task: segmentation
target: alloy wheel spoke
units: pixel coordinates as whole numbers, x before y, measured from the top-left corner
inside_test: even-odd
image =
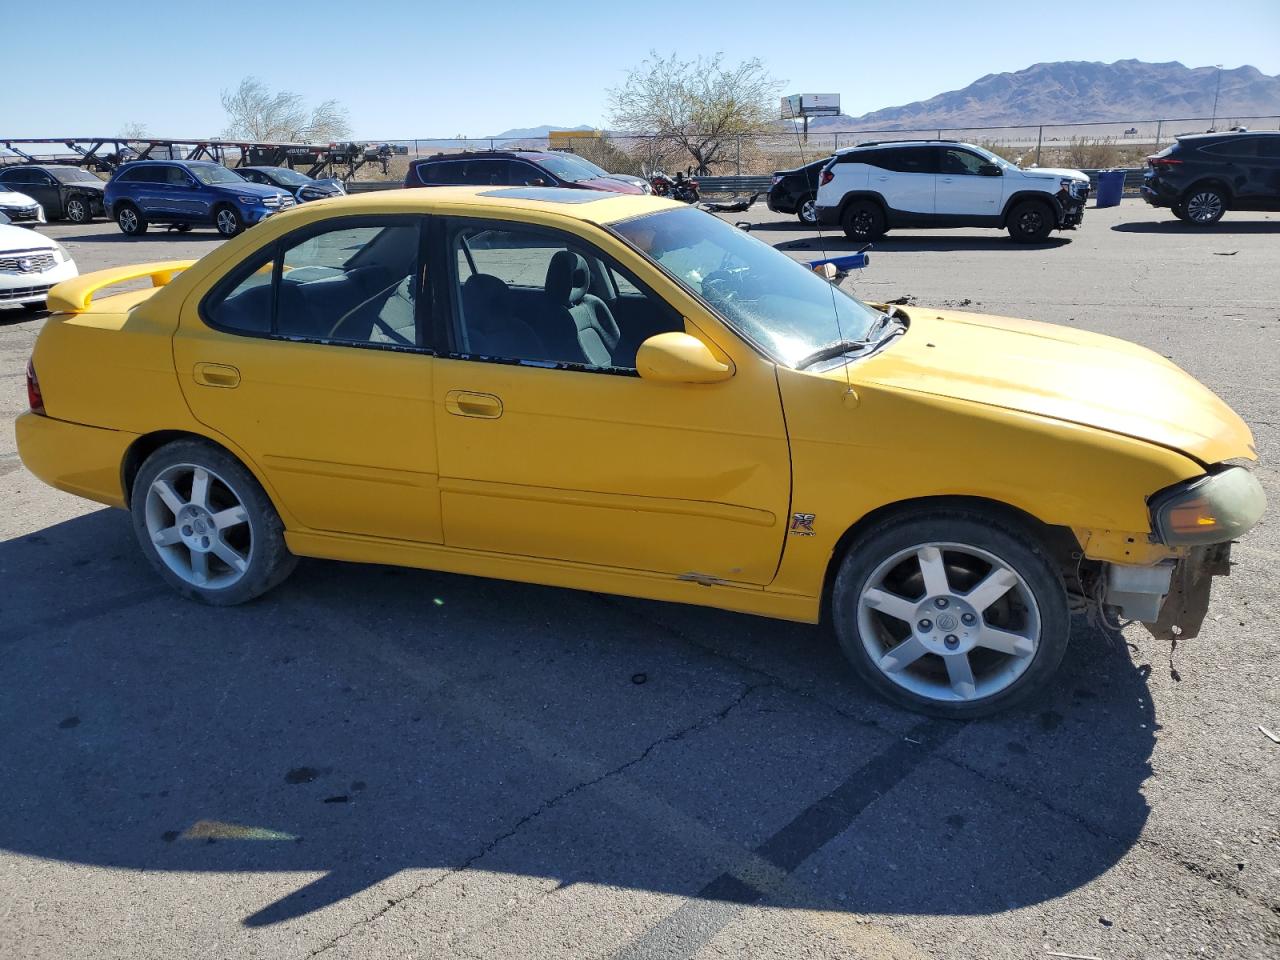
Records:
[[[153,484],[153,489],[168,509],[176,516],[187,505],[166,480],[156,480]]]
[[[196,467],[193,472],[192,479],[191,502],[202,507],[208,507],[209,474],[204,468]]]
[[[177,526],[173,526],[161,530],[155,533],[152,538],[154,543],[158,546],[165,547],[175,545],[181,541],[181,534]]]
[[[212,520],[216,528],[220,531],[247,522],[247,512],[241,504],[221,511],[212,515]]]
[[[237,572],[243,572],[248,565],[246,558],[239,553],[220,537],[214,537],[211,548],[214,554],[221,559]]]
[[[863,600],[866,605],[889,616],[908,623],[913,621],[915,610],[915,604],[905,598],[878,588],[873,588],[866,591],[863,595]]]
[[[879,661],[879,668],[886,672],[898,672],[913,663],[928,652],[923,642],[913,635],[882,656]]]
[[[1012,570],[1004,567],[999,567],[992,570],[985,579],[976,586],[966,595],[965,599],[976,611],[981,612],[985,610],[1002,597],[1018,583],[1018,579]]]
[[[951,589],[948,579],[942,552],[935,546],[921,547],[917,552],[917,557],[924,581],[925,595],[933,597],[951,594]]]
[[[1017,657],[1025,657],[1034,653],[1035,645],[1032,639],[1010,632],[984,625],[976,638],[975,642],[979,646]]]
[[[208,554],[202,551],[191,550],[191,562],[192,576],[195,583],[202,586],[208,579]]]
[[[952,690],[955,694],[963,699],[972,699],[976,693],[976,685],[967,652],[957,652],[943,657],[945,663]]]

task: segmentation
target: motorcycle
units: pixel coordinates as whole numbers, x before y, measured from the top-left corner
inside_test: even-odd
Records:
[[[700,198],[698,181],[687,176],[682,172],[677,172],[674,179],[659,171],[654,173],[650,179],[650,184],[655,195],[671,198],[686,203],[697,203]]]

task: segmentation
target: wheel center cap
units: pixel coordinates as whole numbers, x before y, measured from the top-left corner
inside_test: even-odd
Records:
[[[939,628],[945,631],[953,631],[959,626],[960,622],[959,618],[952,613],[946,612],[938,616],[937,620],[937,624]]]

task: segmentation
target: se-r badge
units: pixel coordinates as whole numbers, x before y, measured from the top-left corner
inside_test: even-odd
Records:
[[[792,516],[789,533],[793,535],[802,536],[814,536],[813,523],[815,518],[815,514],[801,513],[796,513]]]

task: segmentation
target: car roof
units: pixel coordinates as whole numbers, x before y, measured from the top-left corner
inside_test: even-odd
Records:
[[[1189,140],[1202,141],[1228,139],[1240,136],[1280,136],[1280,130],[1260,130],[1236,129],[1227,131],[1176,135],[1175,139],[1179,141]]]
[[[411,162],[417,164],[428,162],[468,159],[472,158],[487,159],[517,158],[526,159],[540,159],[545,158],[549,155],[548,151],[536,150],[470,150],[447,154],[439,153],[427,157],[417,158]]]
[[[837,150],[835,154],[845,154],[855,151],[865,149],[891,147],[932,146],[948,145],[975,146],[968,142],[951,139],[943,139],[931,138],[929,139],[899,140],[886,140],[866,141],[853,146]]]
[[[498,213],[508,210],[529,211],[600,224],[615,223],[646,214],[671,209],[689,209],[687,204],[647,194],[626,194],[566,188],[479,187],[439,186],[395,189],[363,193],[312,202],[277,216],[281,219],[327,211],[343,215],[428,212],[445,212],[465,214]]]

